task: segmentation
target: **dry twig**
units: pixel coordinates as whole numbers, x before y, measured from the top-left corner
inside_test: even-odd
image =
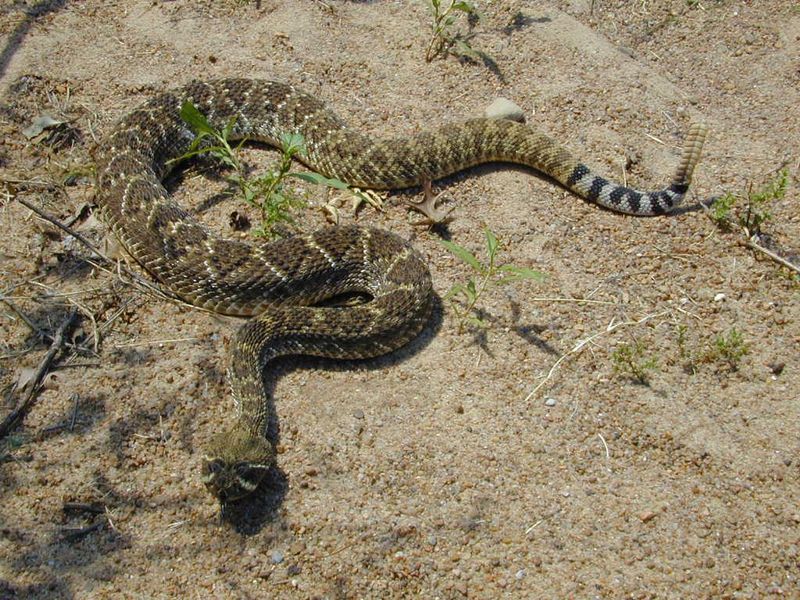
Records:
[[[106,266],[99,265],[88,258],[84,259],[90,264],[104,271],[118,275],[122,280],[122,273],[128,276],[131,284],[152,292],[165,299],[186,303],[168,289],[147,280],[118,262],[112,260],[106,256],[86,238],[54,217],[48,214],[29,202],[21,198],[16,200],[43,219],[49,222],[76,239],[98,257]]]
[[[50,348],[38,366],[29,388],[22,401],[0,424],[0,438],[5,437],[31,407],[41,384],[48,371],[53,360],[60,349],[64,346],[66,334],[77,319],[77,311],[72,309],[57,330],[53,338]]]
[[[579,341],[571,350],[560,357],[552,366],[542,381],[534,387],[532,391],[526,396],[525,401],[530,400],[551,378],[562,362],[572,355],[579,354],[592,342],[596,339],[604,335],[608,334],[621,327],[639,325],[649,320],[668,314],[670,310],[666,310],[658,313],[650,314],[635,321],[625,321],[617,323],[610,323],[605,329]]]

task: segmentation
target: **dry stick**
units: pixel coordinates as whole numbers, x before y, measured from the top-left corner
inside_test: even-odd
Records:
[[[748,235],[750,233],[745,227],[743,230],[747,239],[746,241],[740,241],[739,244],[762,253],[769,258],[776,262],[797,273],[800,273],[800,266],[797,265],[785,259],[754,241],[753,236]],[[712,215],[711,210],[706,206],[703,207],[706,214],[712,221],[716,223],[716,221]]]
[[[27,325],[30,330],[38,336],[43,338],[47,337],[45,333],[40,330],[30,319],[25,313],[10,300],[0,293],[0,300],[4,303]]]
[[[20,405],[11,412],[3,421],[0,425],[0,438],[5,437],[30,408],[33,403],[40,386],[55,356],[64,344],[66,334],[68,330],[75,322],[78,314],[76,310],[72,309],[57,330],[54,336],[50,348],[38,366],[30,385],[29,389]]]
[[[0,301],[6,304],[16,314],[17,314],[33,333],[37,335],[40,339],[50,341],[52,342],[53,336],[42,330],[34,324],[26,314],[9,299],[0,293]],[[75,344],[69,343],[65,343],[65,345],[74,351],[81,350]],[[93,316],[90,314],[87,315],[96,327]],[[44,285],[34,281],[29,282],[36,285]],[[81,308],[84,308],[71,300],[69,301]],[[95,344],[95,354],[97,354],[97,344]]]
[[[561,363],[571,355],[580,353],[584,348],[596,339],[617,329],[624,326],[633,326],[641,324],[649,320],[668,314],[670,310],[665,310],[658,313],[650,314],[636,321],[625,321],[614,324],[609,324],[606,329],[581,340],[568,352],[563,355],[553,364],[548,373],[540,383],[536,385],[530,393],[526,396],[525,401],[530,400],[545,384],[552,376]]]
[[[758,244],[750,238],[747,242],[743,242],[743,245],[747,246],[747,247],[762,253],[773,260],[795,272],[800,273],[800,267],[772,252],[766,248]]]
[[[102,529],[106,525],[106,521],[98,521],[89,526],[81,528],[62,528],[61,531],[63,541],[74,542],[94,532]]]
[[[76,528],[68,527],[61,528],[62,540],[70,542],[75,541],[92,533],[106,528],[115,533],[119,533],[111,517],[111,512],[107,505],[100,505],[92,503],[70,502],[65,502],[62,508],[63,512],[82,512],[97,515],[102,515],[101,519],[96,521],[92,524],[85,527]]]
[[[136,273],[107,257],[87,239],[79,233],[64,224],[57,219],[49,215],[34,205],[23,199],[18,197],[17,201],[35,213],[41,218],[49,222],[73,237],[89,249],[108,265],[112,266],[116,265],[118,275],[122,272],[129,276],[135,284],[142,286],[164,298],[171,300],[176,300],[185,304],[182,300],[170,291],[143,278]],[[97,265],[87,258],[86,262],[109,272],[109,270]]]
[[[73,410],[69,426],[69,431],[73,431],[75,427],[79,410],[80,398],[79,394],[75,393],[72,397],[74,403]]]
[[[98,327],[96,319],[93,313],[86,307],[77,301],[71,298],[67,298],[69,302],[78,309],[91,321],[93,329],[93,351],[95,355],[97,355],[100,340],[98,331]]]
[[[97,504],[74,502],[63,502],[62,511],[74,511],[87,512],[97,514],[103,514],[106,509],[105,507]]]

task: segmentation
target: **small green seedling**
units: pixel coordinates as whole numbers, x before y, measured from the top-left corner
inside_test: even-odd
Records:
[[[448,251],[472,268],[475,275],[468,280],[466,284],[455,284],[444,297],[451,301],[451,306],[459,322],[459,333],[462,333],[467,323],[478,328],[485,328],[488,324],[479,317],[475,308],[482,295],[489,289],[522,280],[534,280],[541,281],[545,276],[540,272],[530,269],[507,264],[497,265],[497,255],[500,244],[495,235],[488,227],[484,227],[487,260],[483,263],[467,249],[452,242],[444,240],[440,241]]]
[[[686,373],[694,375],[697,371],[697,359],[695,355],[689,347],[688,340],[688,327],[684,324],[679,324],[676,330],[677,336],[678,354],[679,358],[683,363],[683,368]]]
[[[722,334],[717,336],[712,344],[702,357],[704,362],[723,362],[729,367],[731,371],[737,371],[740,365],[742,358],[749,353],[749,348],[740,332],[734,328],[726,334]]]
[[[624,343],[617,346],[612,354],[613,366],[615,373],[629,377],[634,380],[643,385],[647,385],[649,381],[650,372],[658,368],[658,363],[654,356],[646,356],[644,343],[636,338],[632,344]]]
[[[285,185],[288,177],[341,190],[349,190],[349,186],[344,182],[315,173],[291,172],[290,168],[295,157],[305,157],[307,152],[303,136],[297,133],[285,133],[280,136],[281,154],[277,167],[258,177],[248,177],[237,153],[247,138],[242,138],[234,148],[229,141],[235,132],[236,118],[231,118],[221,130],[214,128],[200,111],[191,102],[185,101],[181,108],[180,117],[192,128],[197,136],[184,154],[169,162],[176,162],[200,155],[208,154],[234,172],[226,178],[236,186],[242,198],[260,212],[261,223],[254,231],[255,235],[263,237],[276,237],[275,229],[280,224],[295,225],[291,211],[304,207],[306,202]]]
[[[476,60],[486,58],[485,54],[472,48],[463,36],[454,32],[452,28],[457,19],[456,13],[460,12],[474,18],[479,16],[474,4],[465,0],[445,0],[444,4],[441,0],[428,0],[433,17],[432,34],[425,56],[426,62],[431,62],[436,56],[451,54],[458,56],[462,56]]]
[[[748,238],[761,234],[761,227],[763,223],[770,219],[771,215],[769,211],[771,203],[784,197],[788,187],[789,173],[785,168],[780,170],[774,178],[757,191],[753,191],[753,184],[749,185],[748,191],[744,194],[728,193],[715,200],[711,207],[711,217],[719,225],[723,227],[730,227],[733,223],[742,228]]]

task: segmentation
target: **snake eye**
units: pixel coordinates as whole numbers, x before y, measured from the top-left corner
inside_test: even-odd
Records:
[[[249,463],[239,463],[235,465],[234,470],[237,476],[241,478],[248,478],[252,473],[252,469]]]
[[[205,472],[210,475],[218,475],[224,470],[225,466],[224,462],[220,459],[213,459],[215,460],[205,461],[203,467]]]

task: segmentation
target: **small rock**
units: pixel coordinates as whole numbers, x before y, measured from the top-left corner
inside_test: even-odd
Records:
[[[553,397],[548,397],[547,399],[546,397],[544,404],[548,407],[552,407],[556,406],[557,402],[556,399],[552,398]]]
[[[653,519],[657,515],[656,511],[646,510],[639,513],[638,516],[642,522],[646,523]]]
[[[499,97],[485,109],[485,117],[492,119],[506,119],[520,122],[524,122],[525,118],[524,111],[515,103],[505,98]]]
[[[279,550],[274,550],[271,554],[271,560],[273,564],[280,564],[284,559],[285,558],[283,552]]]
[[[726,295],[723,293],[717,293],[714,297],[714,301],[716,302],[720,302],[725,300],[726,299]]]
[[[517,580],[520,580],[525,577],[526,573],[526,570],[524,569],[520,569],[520,570],[516,572],[515,576]]]
[[[785,362],[772,362],[767,364],[767,366],[774,375],[780,375],[783,371],[785,367]]]
[[[353,417],[357,419],[364,419],[364,414],[363,410],[359,409],[356,409],[353,413]]]

